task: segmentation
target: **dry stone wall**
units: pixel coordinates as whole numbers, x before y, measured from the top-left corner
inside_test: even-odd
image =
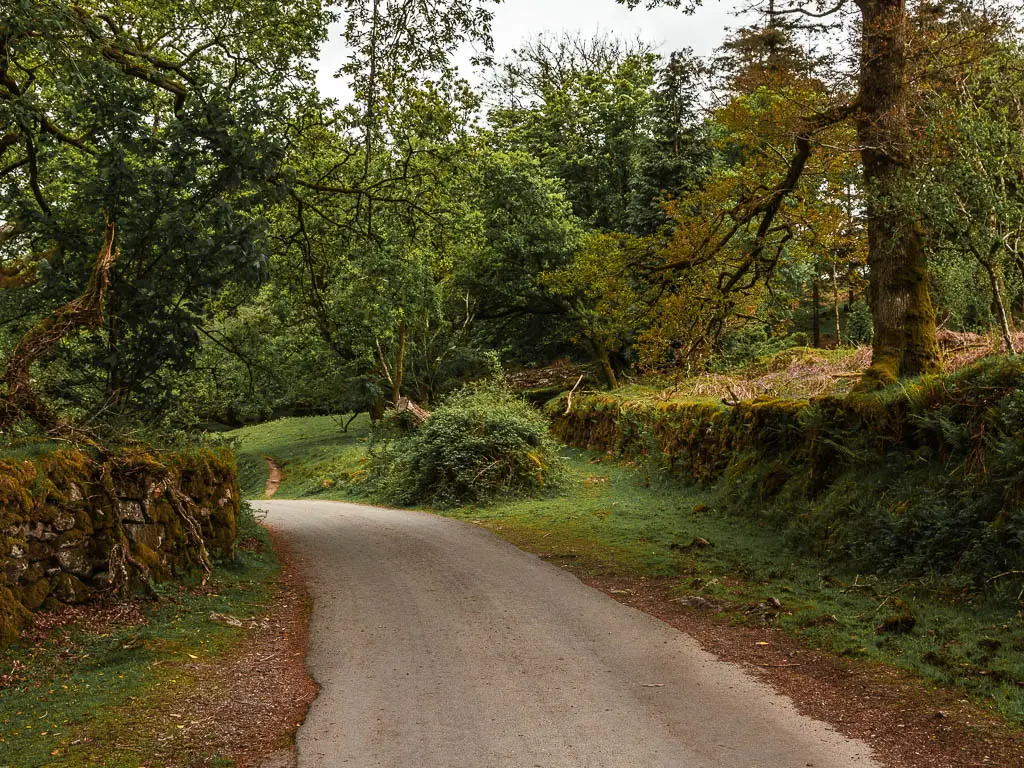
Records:
[[[548,403],[554,433],[568,445],[605,452],[714,490],[714,507],[775,525],[795,545],[864,573],[896,573],[903,579],[955,573],[960,580],[990,589],[1007,575],[1024,571],[1024,358],[987,359],[949,376],[922,377],[882,391],[802,400],[760,399],[731,406],[710,402],[686,402],[633,393],[576,393],[570,404],[568,394]]]
[[[103,459],[79,450],[58,450],[33,458],[0,458],[0,638],[10,639],[36,610],[86,602],[125,587],[130,581],[158,580],[203,567],[207,562],[233,558],[240,499],[235,464],[230,452],[203,450],[167,455],[142,454]]]

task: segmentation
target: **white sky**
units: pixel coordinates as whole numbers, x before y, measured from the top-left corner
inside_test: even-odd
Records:
[[[699,55],[708,55],[724,40],[726,28],[739,26],[740,22],[731,13],[741,0],[706,0],[693,16],[679,10],[663,8],[649,11],[641,7],[631,11],[612,0],[505,0],[496,7],[493,29],[497,59],[501,59],[525,41],[543,32],[577,32],[588,35],[598,32],[611,33],[627,38],[638,37],[657,46],[665,54],[689,46]],[[339,30],[334,28],[320,58],[318,83],[323,95],[345,100],[345,90],[333,75],[341,65],[345,54]],[[471,74],[467,56],[463,73],[472,83],[479,80]]]

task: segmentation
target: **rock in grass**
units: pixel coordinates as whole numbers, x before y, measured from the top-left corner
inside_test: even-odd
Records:
[[[672,601],[681,605],[695,610],[710,611],[720,614],[724,609],[724,603],[721,601],[707,598],[700,596],[685,596],[687,597],[676,598]]]
[[[912,615],[906,614],[890,616],[876,628],[876,634],[906,634],[912,631],[916,623],[916,619]]]
[[[890,605],[897,611],[887,618],[876,629],[876,634],[906,634],[912,631],[916,624],[916,620],[911,611],[909,605],[900,599],[893,599]]]

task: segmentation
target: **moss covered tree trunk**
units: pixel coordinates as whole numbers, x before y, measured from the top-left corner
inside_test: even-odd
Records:
[[[613,390],[618,388],[618,382],[616,373],[606,346],[596,334],[590,337],[591,345],[594,351],[595,358],[600,364],[607,386]]]
[[[874,326],[873,360],[863,382],[868,387],[890,384],[903,377],[940,371],[941,358],[936,336],[935,311],[930,297],[927,260],[919,220],[899,202],[898,180],[905,165],[905,150],[908,135],[907,50],[911,30],[905,0],[856,0],[863,16],[860,104],[857,126],[868,198],[867,209],[870,278],[869,294]]]
[[[840,296],[838,276],[835,262],[833,262],[832,271],[833,302],[832,304],[836,338],[836,346],[841,348],[843,341],[840,308]]]

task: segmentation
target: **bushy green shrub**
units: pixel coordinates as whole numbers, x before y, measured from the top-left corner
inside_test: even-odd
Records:
[[[744,366],[794,347],[808,346],[808,336],[803,333],[796,333],[781,337],[771,337],[763,324],[752,324],[725,335],[711,367],[713,371],[728,371]]]
[[[557,443],[550,435],[546,419],[523,400],[497,384],[468,387],[452,396],[439,407],[425,424],[412,431],[395,419],[388,420],[375,433],[368,463],[368,480],[376,497],[389,504],[449,506],[482,502],[498,497],[530,495],[557,485],[563,470]]]

